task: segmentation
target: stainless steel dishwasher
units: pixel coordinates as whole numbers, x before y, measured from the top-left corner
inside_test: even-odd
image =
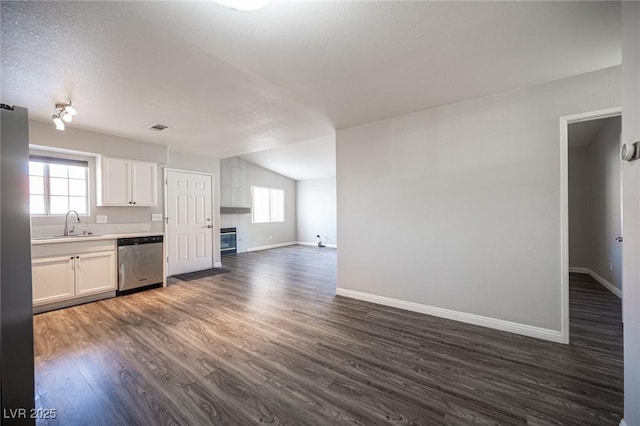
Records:
[[[144,287],[150,286],[156,284],[162,284],[163,280],[163,235],[153,236],[125,238],[121,238],[117,240],[118,252],[118,293],[129,292]]]

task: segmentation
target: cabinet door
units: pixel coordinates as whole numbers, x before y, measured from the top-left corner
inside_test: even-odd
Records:
[[[83,254],[76,257],[75,292],[76,296],[81,296],[115,290],[117,286],[116,277],[116,272],[115,251],[102,252]]]
[[[32,275],[33,305],[39,305],[69,299],[74,297],[74,271],[75,267],[74,256],[59,256],[55,257],[37,258],[32,260]]]
[[[154,163],[132,161],[131,167],[132,185],[132,200],[136,206],[157,206],[157,165]]]
[[[98,205],[105,206],[131,206],[133,201],[131,191],[131,161],[122,159],[103,157],[101,160],[101,172],[100,176],[101,182],[101,196],[98,201]]]

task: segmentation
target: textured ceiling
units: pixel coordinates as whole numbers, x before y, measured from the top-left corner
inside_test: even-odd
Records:
[[[276,2],[256,12],[239,12],[208,2],[2,2],[2,102],[28,107],[32,118],[49,121],[54,103],[71,98],[79,113],[72,126],[171,146],[178,150],[226,157],[334,134],[334,130],[508,89],[531,85],[620,64],[620,4],[616,2]],[[157,134],[144,128],[153,122],[168,125],[169,129]]]

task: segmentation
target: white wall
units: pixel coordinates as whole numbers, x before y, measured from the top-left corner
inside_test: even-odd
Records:
[[[336,189],[336,178],[329,178],[327,179],[318,179],[297,181],[297,238],[299,242],[317,244],[317,240],[316,235],[320,235],[324,244],[327,236],[327,246],[332,247],[337,247]]]
[[[589,244],[589,178],[587,161],[588,147],[574,147],[569,149],[568,161],[569,209],[569,263],[570,267],[579,268],[587,268],[590,263]]]
[[[337,176],[338,236],[341,245],[338,254],[338,293],[357,297],[380,296],[406,302],[404,307],[433,313],[558,341],[563,340],[561,295],[560,116],[620,106],[620,67],[604,70],[532,87],[497,94],[338,131],[337,136]]]
[[[623,309],[624,331],[624,398],[625,402],[624,417],[627,426],[640,426],[640,351],[640,159],[631,163],[625,162],[622,167],[623,185]],[[623,36],[622,41],[622,107],[623,111],[622,126],[623,142],[631,142],[640,141],[640,79],[640,2],[623,2],[622,11]]]
[[[590,191],[589,222],[588,226],[590,238],[589,245],[591,252],[588,267],[594,272],[616,287],[621,289],[622,283],[622,246],[614,240],[621,235],[621,224],[620,163],[620,143],[621,121],[619,116],[608,120],[589,147],[588,153],[589,185]]]
[[[247,244],[248,250],[257,249],[272,245],[296,243],[296,181],[251,163],[247,161],[247,183],[250,191],[251,186],[258,186],[284,189],[285,193],[285,221],[280,223],[258,223],[254,224],[249,221],[247,236],[248,241]]]

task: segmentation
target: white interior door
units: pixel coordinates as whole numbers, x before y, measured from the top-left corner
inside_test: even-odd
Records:
[[[186,172],[169,170],[167,174],[167,211],[166,215],[167,223],[168,276],[207,269],[213,268],[213,251],[212,238],[213,232],[212,209],[212,177],[208,175]]]

